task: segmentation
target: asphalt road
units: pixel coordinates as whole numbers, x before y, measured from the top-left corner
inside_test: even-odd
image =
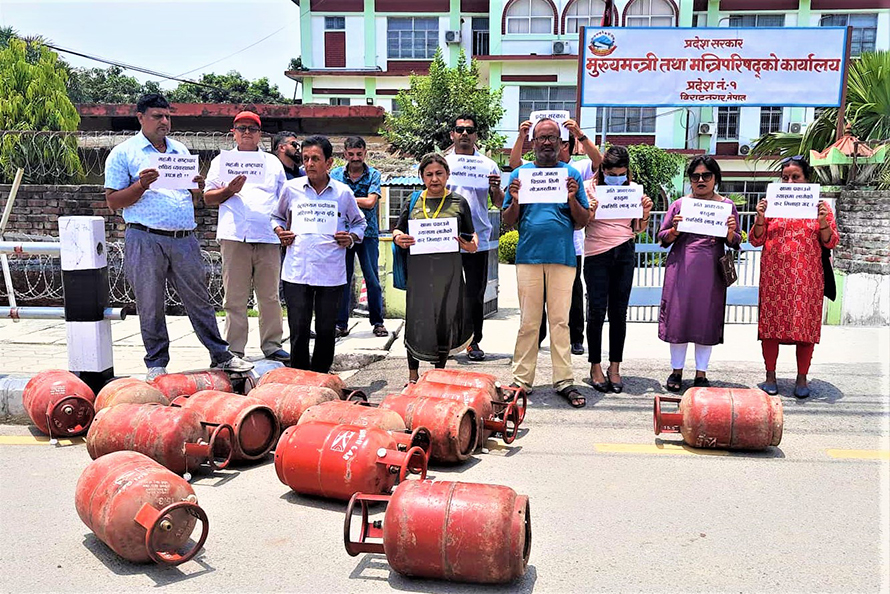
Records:
[[[665,361],[636,358],[624,362],[626,394],[602,396],[585,386],[589,406],[573,410],[544,384],[549,376],[546,357],[540,359],[540,384],[533,396],[521,436],[510,446],[491,440],[489,454],[479,453],[464,467],[431,469],[435,479],[505,484],[530,497],[533,538],[528,572],[519,582],[503,587],[483,587],[405,578],[390,570],[383,555],[347,556],[342,544],[343,504],[298,496],[277,480],[272,462],[197,476],[193,482],[200,502],[210,517],[210,536],[201,556],[178,567],[135,566],[121,561],[83,526],[74,509],[74,486],[89,459],[84,446],[12,445],[10,437],[0,438],[0,590],[11,592],[56,591],[191,591],[214,592],[277,591],[302,592],[581,592],[866,592],[889,591],[890,459],[887,377],[871,356],[868,363],[822,363],[813,367],[815,398],[802,403],[789,396],[791,384],[784,380],[785,432],[780,446],[761,453],[726,454],[681,448],[678,436],[654,436],[652,428],[652,394],[661,392]],[[357,373],[346,383],[370,389],[376,399],[403,386],[406,374],[404,359],[392,356]],[[733,381],[717,385],[753,385],[762,379],[760,367],[749,362],[717,361],[708,375]],[[503,354],[471,367],[509,380],[509,359]],[[28,427],[0,427],[3,436],[31,436]],[[583,357],[575,357],[577,376],[584,377],[587,366]],[[468,365],[461,355],[448,366]]]

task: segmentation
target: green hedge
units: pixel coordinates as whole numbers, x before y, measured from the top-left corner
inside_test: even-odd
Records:
[[[518,231],[514,230],[501,235],[498,248],[499,262],[510,264],[515,264],[516,250],[518,239]]]

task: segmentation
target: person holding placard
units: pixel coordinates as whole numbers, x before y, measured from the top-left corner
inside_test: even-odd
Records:
[[[105,164],[105,195],[110,210],[121,209],[126,226],[124,264],[128,282],[134,291],[144,347],[148,381],[166,373],[166,367],[169,362],[169,339],[165,318],[166,285],[169,280],[182,300],[197,337],[210,353],[212,365],[226,371],[247,373],[254,365],[234,355],[220,335],[214,310],[207,288],[207,277],[199,244],[193,233],[196,226],[193,201],[200,200],[204,187],[204,178],[198,174],[193,179],[197,189],[158,189],[151,187],[159,178],[159,171],[150,166],[151,158],[160,154],[188,155],[189,151],[184,145],[168,137],[171,127],[170,103],[160,94],[147,94],[139,98],[136,109],[141,131],[132,138],[113,148]]]
[[[586,228],[584,247],[584,276],[588,291],[588,315],[587,330],[591,384],[600,392],[620,393],[624,390],[620,372],[626,335],[626,318],[636,261],[634,245],[634,237],[648,228],[650,214],[653,204],[652,200],[642,192],[642,188],[632,183],[629,153],[624,146],[611,146],[606,152],[594,180],[585,181],[584,187],[589,199],[591,216]],[[605,208],[598,213],[597,186],[603,187],[602,195],[614,188],[639,190],[622,201],[618,199],[605,205],[617,208]],[[605,375],[601,365],[602,349],[602,332],[607,312],[609,319],[609,372]],[[601,196],[604,202],[611,199]]]
[[[333,162],[333,147],[325,136],[310,136],[302,141],[302,159],[307,175],[285,183],[272,218],[273,230],[287,250],[281,273],[287,307],[291,347],[290,367],[328,373],[334,358],[336,317],[346,281],[345,250],[362,241],[367,223],[349,186],[330,178],[329,171]],[[309,352],[310,328],[314,313],[315,317],[315,343],[311,358]]]
[[[450,170],[445,158],[435,153],[424,155],[419,164],[419,174],[427,190],[414,193],[404,205],[392,235],[397,249],[409,250],[407,276],[405,338],[410,382],[415,383],[419,377],[419,360],[434,362],[436,368],[444,368],[452,349],[463,348],[471,341],[473,329],[472,311],[466,298],[461,250],[474,254],[478,246],[471,209],[466,198],[446,188]]]
[[[726,248],[739,249],[741,238],[738,228],[738,213],[732,201],[718,194],[716,188],[722,178],[719,164],[711,156],[697,156],[690,161],[686,171],[692,186],[692,193],[674,202],[665,214],[658,236],[662,247],[672,247],[667,258],[659,317],[659,338],[670,344],[672,371],[667,380],[666,387],[669,391],[678,392],[682,389],[682,377],[688,343],[695,343],[696,373],[693,386],[704,387],[710,385],[706,377],[712,346],[723,342],[726,293],[727,288],[718,263]],[[695,225],[696,232],[684,231],[684,224],[691,224],[692,219],[706,221]],[[686,221],[684,202],[698,205]],[[720,213],[716,222],[711,214]],[[723,214],[730,213],[724,220]]]
[[[290,361],[290,354],[282,349],[283,331],[283,320],[278,288],[281,268],[280,241],[270,227],[269,222],[286,180],[284,170],[278,158],[259,149],[262,130],[259,114],[243,110],[234,119],[232,131],[236,144],[236,151],[260,155],[265,162],[262,176],[256,181],[248,180],[245,175],[238,175],[226,183],[221,172],[222,155],[218,155],[210,163],[204,202],[209,206],[220,205],[216,237],[220,245],[224,294],[223,308],[226,314],[225,337],[232,351],[243,358],[245,352],[249,330],[247,310],[250,296],[255,290],[259,315],[260,345],[265,358],[285,363]]]
[[[768,199],[762,199],[756,207],[757,215],[748,236],[752,246],[763,247],[760,266],[758,337],[761,341],[766,370],[766,381],[759,386],[770,395],[778,394],[776,367],[780,344],[796,344],[797,375],[793,396],[804,399],[810,395],[807,377],[815,345],[820,341],[823,303],[827,273],[831,273],[829,266],[826,271],[823,252],[837,246],[839,237],[834,216],[825,201],[818,201],[815,219],[808,213],[800,214],[809,218],[785,218],[769,217]],[[796,156],[782,160],[780,172],[782,184],[809,184],[813,171],[806,159]]]
[[[554,388],[574,407],[584,407],[587,401],[575,387],[571,364],[571,348],[568,322],[576,265],[573,231],[584,227],[589,219],[588,202],[579,172],[558,160],[562,144],[557,123],[546,119],[538,122],[534,131],[535,161],[515,169],[510,175],[503,217],[504,225],[511,226],[518,224],[519,238],[516,251],[516,267],[521,319],[514,352],[512,372],[514,383],[530,392],[534,382],[538,348],[538,337],[545,300],[549,316]]]

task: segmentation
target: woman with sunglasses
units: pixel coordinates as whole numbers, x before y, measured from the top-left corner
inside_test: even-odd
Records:
[[[724,255],[726,246],[738,250],[741,238],[738,228],[738,213],[732,201],[719,195],[716,189],[722,178],[719,164],[710,156],[696,156],[689,164],[686,171],[692,186],[692,194],[673,202],[665,215],[657,238],[663,247],[671,246],[666,265],[659,319],[659,338],[670,344],[672,371],[667,380],[666,387],[669,391],[678,392],[682,389],[682,376],[688,343],[695,343],[696,374],[693,384],[696,388],[710,386],[706,374],[713,345],[723,343],[726,286],[721,274],[718,260]],[[727,232],[725,238],[678,231],[678,225],[684,218],[679,214],[684,199],[712,200],[732,205],[731,214],[727,219]]]
[[[806,380],[815,344],[820,341],[824,289],[825,283],[822,260],[822,248],[831,249],[838,244],[839,238],[833,213],[824,201],[819,202],[817,219],[791,219],[767,217],[767,202],[764,198],[757,205],[755,222],[749,233],[749,242],[756,247],[763,246],[760,268],[758,337],[761,341],[766,370],[766,381],[759,386],[770,395],[777,394],[776,364],[780,344],[796,344],[797,377],[793,395],[799,398],[807,398],[811,393]],[[813,171],[807,160],[800,156],[783,159],[780,170],[781,182],[785,184],[810,183]]]
[[[591,383],[597,391],[620,393],[624,390],[619,370],[626,336],[626,316],[635,267],[634,236],[647,228],[653,201],[647,196],[642,196],[643,215],[642,219],[625,219],[603,220],[596,219],[597,202],[595,198],[596,185],[631,185],[630,155],[624,146],[612,146],[606,151],[595,177],[584,182],[584,188],[589,198],[591,215],[585,230],[584,253],[584,276],[588,292],[588,311],[587,332]],[[609,367],[606,375],[601,367],[602,331],[607,311],[609,316]]]

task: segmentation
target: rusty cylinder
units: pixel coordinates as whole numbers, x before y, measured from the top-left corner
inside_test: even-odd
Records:
[[[231,379],[225,371],[215,369],[160,375],[151,382],[157,388],[171,401],[180,396],[189,396],[201,391],[209,390],[232,393],[234,389]]]
[[[173,401],[171,405],[191,409],[202,415],[207,422],[230,425],[234,432],[233,460],[247,461],[260,459],[268,453],[275,444],[279,434],[279,424],[274,411],[261,400],[247,396],[224,392],[205,390],[189,396],[180,396]]]
[[[380,408],[394,411],[400,415],[409,429],[423,426],[430,430],[432,442],[430,452],[430,459],[439,462],[455,463],[465,461],[475,449],[478,439],[476,413],[463,403],[448,399],[416,397],[403,394],[389,394],[380,404]]]
[[[274,411],[278,419],[282,430],[298,423],[301,417],[309,408],[322,403],[333,401],[340,402],[338,393],[329,388],[323,387],[286,384],[267,383],[250,390],[250,396],[263,401]]]
[[[206,423],[198,412],[184,408],[143,404],[133,404],[123,403],[101,410],[96,416],[86,436],[87,450],[93,460],[115,451],[134,451],[146,455],[173,472],[181,475],[195,470],[206,461],[213,470],[226,468],[232,454],[233,429],[228,425],[215,425]],[[214,451],[227,451],[227,456],[220,462],[215,459]]]
[[[344,529],[344,539],[347,552],[353,557],[362,552],[384,553],[392,569],[403,575],[475,583],[507,583],[524,575],[527,568],[531,546],[530,508],[527,496],[518,494],[509,487],[484,484],[423,480],[401,483],[391,496],[358,494],[352,497],[347,507]],[[369,502],[388,502],[383,521],[371,523],[368,518]],[[352,516],[357,503],[361,508],[361,527],[357,542],[351,539]],[[382,538],[382,542],[367,542],[368,538]]]
[[[162,392],[152,385],[138,379],[126,377],[113,380],[104,386],[97,395],[94,405],[95,410],[99,411],[107,407],[123,403],[142,404],[149,404],[153,403],[168,406],[170,401]]]
[[[682,399],[656,396],[654,402],[654,424],[655,434],[666,433],[680,433],[687,444],[693,447],[738,450],[759,450],[780,444],[783,430],[783,408],[780,399],[757,389],[715,388],[691,388],[685,392]],[[661,406],[663,402],[679,403],[679,411],[675,413],[662,413]]]
[[[527,394],[523,388],[510,386],[502,386],[495,376],[486,373],[441,369],[434,369],[426,372],[421,376],[417,383],[422,384],[427,382],[460,386],[471,388],[478,388],[486,390],[490,396],[490,400],[494,402],[510,402],[527,401]],[[526,408],[523,404],[520,410],[520,423],[524,420]]]
[[[94,416],[94,405],[95,396],[89,386],[72,373],[65,370],[47,370],[38,373],[27,382],[22,394],[23,406],[32,421],[39,430],[52,438],[76,436],[86,432]]]
[[[101,457],[90,463],[81,475],[76,486],[75,504],[79,517],[97,537],[121,557],[133,562],[154,561],[161,564],[176,565],[189,560],[198,553],[206,540],[208,532],[207,514],[197,504],[197,499],[190,483],[139,452],[119,451]],[[202,531],[198,541],[187,550],[182,550],[188,543],[198,520],[202,523]]]
[[[311,422],[293,426],[284,431],[275,450],[275,467],[279,480],[298,493],[336,499],[347,500],[356,492],[389,493],[397,480],[404,481],[409,471],[425,478],[427,458],[421,447],[411,447],[405,452],[400,452],[394,438],[388,432],[374,428]]]
[[[324,422],[334,424],[344,424],[360,426],[367,426],[390,431],[401,432],[405,431],[407,427],[403,419],[397,412],[373,406],[364,405],[360,402],[354,401],[343,401],[325,402],[311,407],[301,417],[299,423],[310,422]]]

